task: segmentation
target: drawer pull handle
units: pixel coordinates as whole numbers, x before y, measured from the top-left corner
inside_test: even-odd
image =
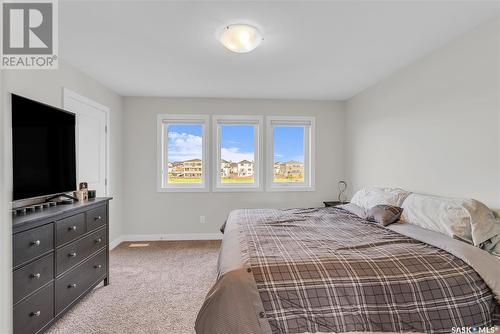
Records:
[[[68,287],[69,288],[76,288],[77,286],[77,284],[75,283],[71,283],[73,284],[69,284]]]
[[[41,274],[39,273],[34,273],[29,276],[34,279],[39,279],[41,276]]]
[[[77,230],[77,226],[72,226],[67,229],[70,231],[76,231]]]
[[[70,257],[76,257],[77,255],[77,253],[76,252],[72,252],[67,255]]]
[[[100,265],[95,265],[96,270],[97,269],[101,269],[102,267],[102,265],[98,264]]]
[[[93,219],[97,220],[101,220],[103,218],[100,216],[98,216]]]
[[[94,241],[97,243],[101,243],[102,242],[102,238],[98,238]]]
[[[31,246],[37,247],[38,246],[40,246],[41,242],[40,240],[37,240],[33,242],[32,241]]]
[[[34,317],[39,317],[41,314],[41,312],[39,311],[34,311],[36,312],[31,312],[30,315],[31,317],[36,316]]]

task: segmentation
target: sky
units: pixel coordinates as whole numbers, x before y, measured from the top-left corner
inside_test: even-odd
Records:
[[[202,158],[202,125],[168,125],[168,161],[171,162]],[[254,161],[254,133],[252,125],[221,125],[221,158],[228,161],[238,162],[242,160]],[[274,147],[275,151],[274,162],[282,161],[297,160],[303,162],[304,158],[304,127],[276,127],[274,130]]]
[[[254,127],[251,125],[221,125],[221,158],[227,161],[238,162],[243,160],[254,161]]]
[[[304,162],[304,127],[274,127],[274,162],[284,162],[292,160],[297,161]]]
[[[167,156],[169,162],[175,162],[193,159],[202,159],[202,135],[203,129],[202,125],[194,124],[190,125],[168,125],[168,151]]]

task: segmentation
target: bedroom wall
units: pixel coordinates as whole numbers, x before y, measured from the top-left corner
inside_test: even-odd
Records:
[[[500,208],[500,91],[499,18],[480,26],[413,64],[401,70],[351,99],[347,102],[346,125],[347,140],[346,149],[346,171],[353,190],[370,185],[401,187],[414,191],[448,196],[477,198],[496,210]]]
[[[60,61],[58,70],[31,70],[17,71],[11,70],[5,71],[4,89],[7,93],[11,92],[58,107],[62,107],[63,101],[63,88],[68,88],[81,95],[89,98],[106,106],[111,109],[109,130],[110,140],[110,170],[109,193],[114,198],[110,204],[110,240],[114,240],[122,234],[122,203],[123,199],[122,158],[122,130],[123,124],[122,97],[66,63]]]
[[[322,201],[337,198],[337,181],[343,178],[344,128],[344,104],[337,102],[225,99],[187,98],[155,98],[125,97],[124,102],[125,117],[124,124],[124,178],[126,185],[124,208],[124,235],[169,234],[173,235],[182,234],[196,234],[201,237],[216,233],[230,211],[237,208],[272,207],[322,206]],[[163,113],[182,114],[226,114],[297,115],[316,116],[316,192],[300,192],[180,193],[157,193],[156,188],[156,116]],[[200,224],[198,218],[202,215],[206,216],[206,224]]]
[[[0,207],[0,234],[0,333],[12,333],[12,256],[11,233],[11,219],[7,207],[8,197],[7,192],[8,184],[7,169],[8,165],[5,153],[6,144],[5,135],[7,126],[6,121],[5,94],[3,93],[4,71],[0,69],[0,127],[1,131],[0,140]]]

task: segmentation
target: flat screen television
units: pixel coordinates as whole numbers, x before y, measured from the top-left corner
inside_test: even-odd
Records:
[[[76,158],[75,135],[75,115],[69,112],[13,94],[11,98],[12,104],[12,130],[13,152],[13,200],[17,200],[59,194],[76,190]]]

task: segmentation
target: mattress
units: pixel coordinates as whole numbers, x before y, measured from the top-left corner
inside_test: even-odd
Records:
[[[254,209],[234,210],[228,217],[218,263],[218,278],[209,292],[196,320],[195,329],[198,334],[253,333],[408,332],[449,333],[455,328],[468,327],[489,328],[499,323],[500,261],[482,250],[440,234],[408,224],[394,224],[387,227],[366,221],[337,207],[303,209]]]

